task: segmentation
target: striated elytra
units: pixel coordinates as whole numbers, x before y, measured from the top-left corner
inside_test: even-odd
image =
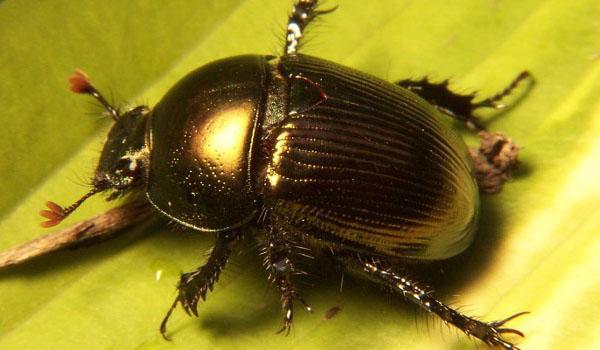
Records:
[[[356,70],[298,52],[307,26],[314,18],[332,12],[334,8],[320,9],[317,0],[298,0],[289,18],[282,56],[246,55],[227,58],[204,65],[181,79],[153,109],[141,105],[122,113],[110,105],[82,72],[76,72],[70,79],[72,91],[94,96],[114,120],[92,182],[92,190],[66,209],[50,201],[43,214],[48,227],[59,223],[89,197],[99,192],[109,193],[109,200],[130,194],[160,215],[191,229],[216,234],[216,242],[206,262],[196,270],[182,275],[178,285],[178,295],[160,327],[165,339],[167,320],[178,303],[189,313],[198,314],[197,305],[213,287],[243,233],[255,232],[269,278],[281,294],[283,325],[279,332],[289,332],[292,325],[295,300],[311,310],[296,287],[303,274],[303,264],[312,263],[314,256],[325,255],[346,271],[388,287],[428,312],[489,345],[509,349],[518,349],[506,335],[523,335],[520,331],[502,326],[523,312],[493,323],[467,316],[441,302],[410,276],[410,266],[420,262],[448,259],[462,252],[471,244],[477,225],[480,191],[497,193],[517,164],[518,147],[504,134],[487,132],[472,112],[479,108],[502,108],[499,102],[530,74],[524,72],[498,94],[474,103],[475,96],[453,93],[446,82],[433,83],[426,79],[387,82]],[[480,149],[470,150],[442,118],[453,117],[479,132],[482,142]]]

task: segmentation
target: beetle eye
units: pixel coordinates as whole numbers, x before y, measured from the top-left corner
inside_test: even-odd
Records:
[[[120,170],[123,169],[127,169],[131,164],[131,160],[132,159],[128,158],[123,157],[125,158],[120,158],[115,165],[115,168]]]
[[[135,173],[139,170],[139,163],[137,159],[133,159],[129,157],[123,157],[119,159],[115,165],[115,172],[120,173],[124,175],[131,175]]]
[[[124,190],[129,188],[141,178],[141,161],[136,158],[128,156],[124,156],[116,161],[111,171],[103,176],[104,179],[108,181],[113,189]]]

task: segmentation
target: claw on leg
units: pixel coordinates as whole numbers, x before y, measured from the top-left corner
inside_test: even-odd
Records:
[[[385,285],[399,292],[408,300],[414,303],[423,309],[438,316],[444,321],[454,326],[466,334],[476,337],[485,343],[491,346],[499,346],[507,350],[519,350],[514,344],[502,337],[503,334],[515,334],[523,337],[523,333],[515,329],[509,328],[502,328],[503,325],[515,318],[527,313],[523,312],[516,314],[502,320],[487,323],[465,315],[447,305],[435,298],[431,292],[419,287],[418,283],[395,270],[391,264],[381,261],[377,258],[364,258],[357,256],[346,261],[352,262],[353,259],[356,267],[360,267],[363,273],[375,278]]]
[[[282,328],[277,331],[277,334],[289,334],[292,325],[294,312],[293,307],[294,298],[304,305],[304,308],[311,313],[311,308],[299,294],[294,283],[294,276],[303,275],[302,270],[298,268],[297,261],[299,256],[308,256],[305,251],[310,251],[292,236],[288,234],[280,218],[273,216],[269,218],[270,226],[266,232],[266,240],[263,247],[264,261],[264,265],[268,273],[269,279],[278,289],[281,295],[281,305],[284,315]],[[304,251],[298,254],[298,250]]]
[[[162,336],[165,340],[169,341],[173,340],[171,338],[167,336],[167,324],[169,319],[177,305],[179,301],[179,297],[177,297],[169,309],[167,313],[163,319],[160,325],[160,332]]]
[[[529,313],[530,312],[520,312],[504,319],[499,321],[496,321],[488,323],[488,327],[489,325],[493,331],[495,340],[502,340],[498,335],[505,334],[515,334],[521,337],[526,337],[521,331],[511,328],[500,328],[505,324],[510,321],[516,318]],[[513,344],[513,349],[517,349],[516,348]]]
[[[522,81],[530,79],[533,79],[532,75],[527,71],[523,71],[503,90],[496,94],[477,103],[473,104],[474,109],[484,107],[492,108],[497,109],[502,109],[506,107],[506,104],[501,103],[500,101],[512,93],[515,88],[517,88]]]
[[[487,324],[488,328],[488,332],[486,336],[482,339],[489,345],[496,346],[500,346],[508,350],[519,350],[519,348],[512,343],[502,338],[502,334],[515,334],[521,337],[526,337],[521,331],[511,328],[499,328],[503,325],[509,321],[524,314],[528,314],[530,312],[522,312],[511,316],[501,321],[491,322]]]
[[[160,332],[164,339],[169,341],[172,339],[166,335],[167,327],[167,323],[178,303],[180,303],[182,307],[189,317],[192,315],[198,317],[197,305],[200,298],[205,301],[208,288],[206,280],[198,280],[196,279],[199,274],[199,270],[194,272],[182,274],[177,288],[178,290],[178,294],[161,323],[160,328]],[[210,288],[212,291],[212,283]]]
[[[293,322],[293,300],[295,299],[299,301],[303,304],[304,309],[309,312],[312,312],[312,308],[308,304],[297,292],[293,291],[291,292],[282,294],[282,309],[284,312],[283,324],[282,328],[277,331],[276,334],[281,334],[285,332],[286,337],[290,333]],[[293,288],[289,285],[283,288]]]
[[[285,336],[288,336],[291,330],[293,318],[293,309],[292,300],[287,300],[288,304],[284,306],[285,313],[282,328],[277,331],[276,334],[285,334]]]
[[[215,244],[205,265],[192,272],[182,274],[177,287],[178,294],[161,323],[160,328],[161,334],[166,341],[171,339],[166,335],[167,329],[167,323],[172,313],[180,302],[186,314],[198,316],[197,306],[200,299],[205,300],[207,292],[212,290],[228,260],[230,253],[230,244],[234,242],[240,235],[236,232],[226,232],[219,235]]]
[[[194,273],[187,273],[181,275],[180,281],[177,288],[178,290],[178,294],[161,323],[160,328],[161,334],[165,340],[169,341],[172,339],[166,335],[168,321],[178,303],[181,303],[182,307],[189,317],[193,314],[198,317],[197,306],[200,297],[205,301],[207,289],[205,280],[203,284],[198,283],[194,279]]]
[[[286,36],[286,41],[284,49],[284,55],[292,55],[297,53],[300,46],[301,41],[304,37],[307,26],[316,18],[321,15],[324,15],[333,12],[338,7],[336,6],[326,9],[318,9],[319,1],[317,0],[299,0],[294,5],[291,13],[288,19],[288,22]]]

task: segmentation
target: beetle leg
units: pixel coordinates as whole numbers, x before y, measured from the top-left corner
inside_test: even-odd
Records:
[[[519,313],[499,321],[489,322],[484,322],[465,315],[446,305],[434,297],[431,292],[420,287],[417,283],[378,259],[370,258],[355,257],[353,260],[355,267],[359,268],[361,272],[371,279],[391,288],[393,290],[401,293],[408,300],[414,303],[428,312],[435,314],[447,323],[451,324],[459,329],[467,335],[476,337],[491,346],[495,346],[509,350],[517,350],[518,348],[511,342],[503,338],[504,334],[512,333],[524,337],[523,333],[515,329],[502,327],[509,321],[517,317],[527,313],[527,312]]]
[[[219,233],[215,244],[211,251],[207,262],[196,270],[191,272],[182,274],[177,287],[178,295],[163,320],[160,326],[160,331],[162,335],[166,340],[170,340],[166,334],[168,320],[178,303],[180,303],[188,315],[193,314],[198,317],[197,306],[199,299],[205,300],[207,292],[212,290],[219,277],[220,273],[227,262],[231,252],[231,245],[239,236],[239,232],[229,232]]]
[[[532,75],[527,71],[522,71],[506,88],[494,95],[474,104],[475,108],[487,107],[491,108],[498,109],[506,108],[506,105],[499,102],[503,99],[511,94],[516,87],[523,81],[529,79],[533,79]]]
[[[328,9],[320,10],[318,8],[318,0],[299,0],[294,5],[288,19],[286,38],[286,43],[284,49],[284,55],[292,55],[297,53],[300,45],[300,39],[302,39],[307,26],[317,17],[321,15],[333,12],[338,7],[336,6]]]
[[[413,92],[426,100],[443,113],[457,119],[471,127],[480,131],[485,129],[484,125],[472,114],[476,109],[483,108],[488,108],[501,109],[507,106],[499,102],[511,93],[522,81],[533,78],[528,71],[523,71],[504,89],[500,92],[479,102],[473,102],[476,94],[459,94],[450,90],[448,86],[448,80],[436,84],[431,82],[426,78],[419,80],[400,80],[397,84]]]
[[[293,307],[293,300],[296,299],[301,302],[307,311],[312,311],[310,307],[299,294],[292,280],[293,276],[306,274],[299,269],[294,261],[294,256],[298,254],[306,255],[303,253],[298,253],[294,250],[301,249],[308,249],[298,245],[290,236],[289,238],[286,231],[277,226],[271,226],[267,232],[266,239],[263,250],[264,258],[264,264],[267,271],[269,280],[278,288],[281,294],[281,304],[284,315],[282,328],[277,333],[282,333],[289,334],[292,325],[294,312]]]

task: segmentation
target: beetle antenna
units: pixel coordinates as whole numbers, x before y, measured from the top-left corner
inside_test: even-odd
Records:
[[[46,205],[49,210],[43,210],[38,213],[44,217],[48,220],[41,223],[41,226],[46,228],[56,226],[61,222],[69,215],[74,211],[87,199],[97,193],[102,191],[104,188],[96,186],[87,193],[71,205],[68,207],[64,208],[52,201],[47,201]]]
[[[118,123],[119,117],[119,113],[104,97],[92,84],[87,74],[78,69],[69,77],[70,89],[73,92],[83,94],[87,94],[93,96],[106,110],[114,121]]]

